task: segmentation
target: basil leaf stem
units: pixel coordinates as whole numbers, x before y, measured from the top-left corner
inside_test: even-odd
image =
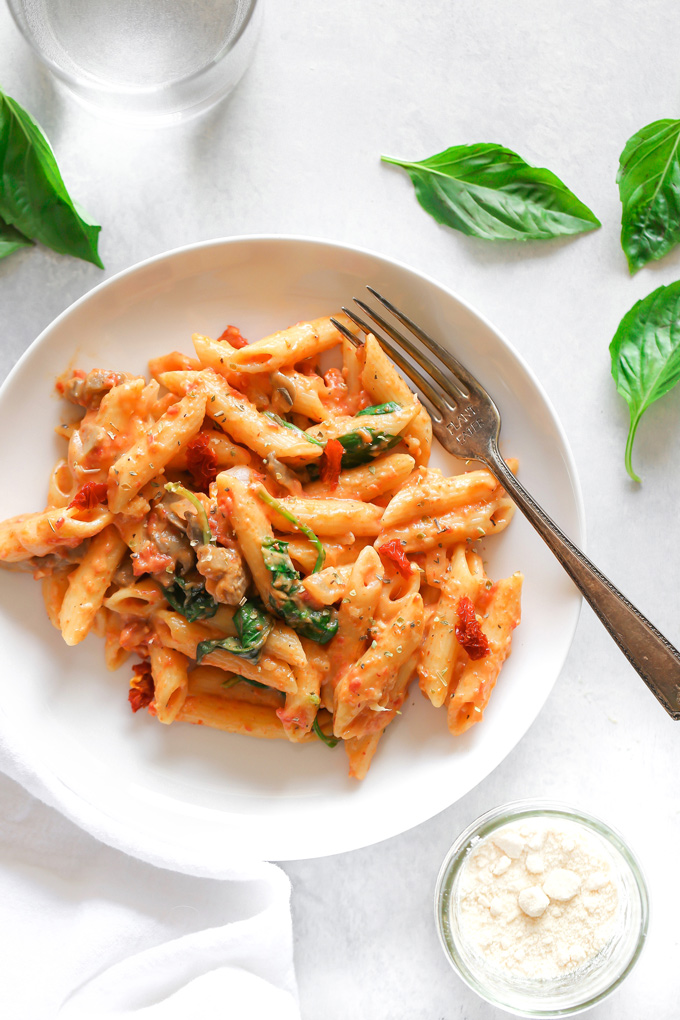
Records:
[[[27,237],[40,242],[57,252],[81,258],[103,268],[97,249],[98,237],[101,227],[90,222],[82,211],[76,208],[65,186],[51,148],[38,124],[16,101],[0,91],[0,217]]]
[[[630,421],[625,453],[625,467],[633,481],[641,482],[632,465],[632,450],[637,429],[643,414],[649,406],[672,389],[680,379],[680,280],[668,286],[662,286],[634,305],[622,319],[610,345],[611,369],[616,388],[630,406]]]
[[[326,735],[322,730],[318,722],[318,720],[315,716],[312,726],[312,728],[318,738],[330,748],[335,748],[339,742],[340,738],[333,736]]]
[[[303,430],[293,423],[288,421],[271,411],[265,411],[264,416],[269,418],[281,426],[293,431],[311,443],[318,446],[324,446],[323,442],[309,435]]]
[[[262,486],[258,491],[259,498],[283,517],[291,523],[303,534],[307,537],[317,550],[317,557],[313,572],[314,573],[322,569],[325,559],[325,550],[321,542],[312,529],[302,522],[293,514],[289,511]]]
[[[646,126],[629,138],[620,157],[617,179],[622,207],[621,245],[628,261],[630,272],[634,273],[650,261],[662,259],[680,240],[680,120],[665,119],[656,121]]]
[[[204,545],[212,544],[216,544],[216,540],[213,536],[211,531],[207,513],[201,501],[195,494],[179,483],[169,482],[163,487],[168,491],[181,496],[189,501],[196,509],[201,530]]]
[[[268,686],[259,682],[235,673],[233,676],[223,681],[220,686],[225,689],[228,689],[234,686],[240,682],[243,682],[257,689],[269,689]]]
[[[419,162],[404,161],[382,156],[382,161],[405,168],[413,181],[418,202],[436,220],[468,235],[489,240],[516,240],[545,239],[593,230],[601,225],[596,216],[549,170],[530,166],[515,152],[497,144],[484,143],[454,146]]]
[[[34,243],[14,227],[0,219],[0,260],[22,247],[30,246]]]

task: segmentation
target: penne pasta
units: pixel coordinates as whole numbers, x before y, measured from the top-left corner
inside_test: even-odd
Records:
[[[93,539],[82,560],[69,576],[69,584],[62,602],[59,618],[63,638],[67,644],[74,645],[82,641],[89,631],[103,602],[106,591],[112,580],[126,549],[124,542],[113,525],[109,525]]]
[[[215,666],[223,670],[241,675],[246,678],[284,692],[295,691],[296,681],[292,670],[285,662],[263,653],[256,662],[241,657],[221,648],[217,648],[204,657],[205,664]],[[196,658],[198,645],[203,641],[218,639],[223,635],[209,627],[196,623],[189,622],[178,613],[162,610],[152,618],[154,627],[159,639],[163,645],[181,652],[192,660]]]
[[[200,391],[194,389],[181,400],[171,406],[161,418],[148,427],[142,438],[119,458],[110,468],[108,479],[108,503],[112,513],[119,513],[137,494],[146,484],[162,471],[176,453],[183,448],[200,429],[205,413],[206,396]]]
[[[223,696],[196,694],[189,694],[177,715],[178,720],[206,726],[231,733],[257,737],[263,739],[287,739],[287,734],[274,708],[264,705],[256,705]]]
[[[290,497],[283,497],[278,501],[281,507],[320,536],[332,536],[350,530],[355,536],[364,536],[377,535],[381,530],[382,509],[376,505],[355,500],[327,498],[323,499],[314,499]],[[268,508],[267,513],[274,527],[280,531],[289,532],[297,530],[295,525],[275,509]]]
[[[276,418],[260,412],[246,396],[233,388],[211,369],[196,373],[180,372],[163,374],[160,381],[172,391],[179,394],[186,393],[193,387],[199,387],[206,395],[206,414],[238,443],[246,446],[261,457],[273,454],[280,458],[294,458],[304,462],[319,459],[323,451],[319,444],[309,440],[300,430],[290,428],[277,422]]]
[[[307,661],[304,666],[296,670],[297,690],[286,695],[284,706],[277,710],[277,714],[283,725],[288,739],[296,743],[308,736],[315,721],[320,704],[320,695],[321,685],[329,669],[328,655],[314,642],[304,639],[304,649]]]
[[[305,486],[305,496],[312,498],[323,498],[329,496],[339,499],[357,500],[367,502],[402,485],[411,476],[416,461],[409,455],[394,453],[376,459],[369,463],[345,470],[340,472],[336,483],[316,481]],[[383,514],[383,527],[386,526]]]
[[[331,322],[330,317],[326,316],[307,322],[303,322],[273,334],[261,340],[233,352],[228,360],[228,368],[238,372],[273,372],[287,364],[294,365],[334,346],[341,341],[341,335]],[[349,329],[356,333],[358,329],[344,313],[337,313],[334,317]]]
[[[186,699],[188,688],[188,667],[189,659],[179,651],[165,647],[157,640],[152,640],[149,644],[149,656],[154,689],[154,711],[160,723],[169,724],[176,719]]]
[[[469,659],[464,666],[448,702],[447,711],[448,725],[453,735],[460,735],[472,726],[480,722],[503,663],[510,652],[511,634],[520,621],[520,599],[522,576],[517,573],[510,578],[499,581],[490,592],[484,616],[480,622],[480,627],[489,644],[490,654],[476,660]]]
[[[325,316],[290,326],[251,344],[231,325],[219,339],[193,334],[194,356],[175,350],[149,361],[150,379],[105,369],[64,373],[57,390],[82,409],[80,420],[56,428],[68,445],[49,476],[46,508],[0,521],[0,566],[31,570],[41,583],[48,618],[71,646],[90,633],[103,639],[105,668],[114,672],[131,655],[137,656],[127,694],[133,712],[144,708],[161,724],[186,722],[232,733],[303,744],[344,744],[351,778],[364,780],[386,727],[400,715],[413,679],[433,706],[446,709],[449,732],[458,736],[482,718],[520,617],[521,574],[495,582],[486,575],[475,541],[505,531],[515,510],[510,498],[487,470],[466,470],[450,478],[428,467],[433,428],[425,410],[372,334],[357,348]],[[343,313],[339,318],[354,333],[355,325]]]
[[[459,600],[466,597],[474,605],[477,601],[481,591],[487,580],[480,557],[463,542],[454,548],[448,571],[443,582],[440,598],[434,605],[428,621],[418,667],[420,688],[435,707],[441,707],[447,697],[456,665],[463,651],[456,635],[456,630],[459,620]]]
[[[376,404],[394,401],[406,404],[413,401],[414,397],[408,385],[400,375],[373,335],[368,335],[364,345],[364,365],[361,375],[362,384]],[[414,458],[417,465],[426,464],[429,459],[432,441],[432,425],[428,414],[423,406],[418,401],[417,409],[404,430],[403,437],[409,452]]]

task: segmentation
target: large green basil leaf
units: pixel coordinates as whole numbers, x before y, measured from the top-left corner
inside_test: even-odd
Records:
[[[622,207],[621,245],[627,258],[630,271],[634,273],[650,261],[662,258],[680,241],[680,161],[678,149],[680,141],[680,120],[657,120],[644,127],[629,139],[621,155],[617,179]]]
[[[97,249],[98,235],[101,227],[90,222],[81,210],[77,210],[66,189],[50,146],[37,123],[17,102],[0,91],[0,216],[23,234],[42,243],[60,253],[75,256],[103,268]]]
[[[9,224],[0,219],[0,259],[1,259],[11,254],[19,248],[32,245],[32,241]]]
[[[457,145],[417,163],[382,157],[383,161],[403,167],[411,176],[418,200],[424,209],[438,221],[472,236],[490,240],[517,240],[544,239],[590,231],[600,226],[598,218],[551,171],[530,166],[516,153],[498,144]]]
[[[680,379],[680,280],[668,286],[662,286],[634,305],[622,319],[610,345],[612,375],[618,391],[628,403],[630,410],[630,423],[625,454],[625,466],[631,478],[640,481],[632,466],[632,449],[637,428],[643,414],[648,407],[674,387]]]

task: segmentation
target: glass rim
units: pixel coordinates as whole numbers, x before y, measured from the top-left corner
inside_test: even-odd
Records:
[[[489,809],[472,821],[459,835],[449,849],[440,868],[435,887],[434,904],[435,922],[440,945],[452,969],[469,988],[490,1004],[516,1016],[546,1020],[550,1018],[572,1016],[590,1009],[607,998],[621,985],[638,960],[646,941],[649,919],[649,897],[647,883],[638,859],[619,830],[589,812],[557,800],[538,798],[530,798],[505,803]],[[585,824],[617,852],[629,870],[639,897],[640,921],[633,951],[623,967],[603,989],[578,1002],[565,1006],[540,1004],[534,1010],[529,1006],[521,1007],[498,996],[475,971],[468,967],[444,933],[443,902],[467,856],[471,840],[475,837],[484,838],[503,824],[544,813],[573,822]]]
[[[248,6],[245,15],[234,36],[226,42],[212,59],[200,68],[186,75],[174,79],[169,83],[138,87],[121,85],[111,88],[87,73],[80,78],[65,69],[41,51],[35,42],[33,36],[23,24],[18,9],[20,5],[17,0],[6,0],[13,21],[23,39],[40,62],[57,77],[64,81],[68,86],[76,90],[82,87],[84,82],[93,91],[109,92],[114,91],[121,95],[138,96],[152,96],[169,88],[181,87],[201,78],[212,68],[219,64],[238,43],[248,27],[261,0],[246,0]]]

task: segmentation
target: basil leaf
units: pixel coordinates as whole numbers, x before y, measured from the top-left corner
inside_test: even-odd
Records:
[[[374,415],[390,413],[401,410],[401,405],[398,403],[393,401],[381,404],[369,406],[357,412],[355,417],[370,415]]]
[[[630,272],[634,273],[650,261],[662,258],[680,241],[680,158],[678,150],[680,141],[680,120],[656,120],[629,138],[621,155],[617,179],[622,207],[621,245],[628,261]]]
[[[253,602],[245,602],[235,613],[233,619],[238,635],[219,639],[206,639],[198,644],[196,654],[196,662],[200,663],[203,658],[218,648],[226,650],[232,654],[253,662],[257,662],[267,638],[273,627],[274,622],[270,615],[258,604]]]
[[[341,462],[342,469],[354,467],[366,463],[375,458],[381,453],[398,444],[402,440],[400,435],[393,435],[369,428],[363,428],[359,431],[352,432],[338,438],[344,450]]]
[[[337,616],[331,608],[313,609],[304,601],[305,591],[301,584],[300,577],[291,560],[288,551],[288,543],[282,540],[265,539],[262,545],[263,562],[272,579],[272,590],[269,597],[269,602],[271,609],[290,626],[304,636],[320,644],[325,644],[332,639],[338,628]]]
[[[302,522],[293,514],[282,506],[280,502],[270,495],[268,491],[262,487],[258,491],[259,498],[292,524],[303,534],[307,537],[317,550],[317,559],[313,571],[314,573],[322,569],[325,559],[325,550],[321,542],[312,529]]]
[[[327,644],[336,634],[338,627],[337,615],[332,608],[314,609],[305,604],[300,597],[304,590],[300,585],[299,590],[289,597],[274,591],[270,596],[270,605],[273,611],[278,615],[292,628],[305,637],[321,645]]]
[[[312,728],[318,738],[330,748],[334,748],[339,742],[340,738],[333,736],[328,736],[322,731],[317,719],[315,718],[312,725]]]
[[[544,239],[590,231],[601,225],[596,216],[551,171],[530,166],[516,153],[498,144],[457,145],[419,162],[402,161],[383,156],[382,161],[404,167],[411,177],[419,204],[438,221],[471,236],[490,240],[515,240]]]
[[[9,224],[0,219],[0,259],[1,259],[11,254],[19,248],[31,245],[33,242]]]
[[[206,590],[204,582],[189,582],[176,575],[172,584],[164,589],[165,598],[175,611],[181,614],[190,622],[202,619],[212,618],[216,613],[219,606]]]
[[[650,405],[672,389],[680,379],[680,280],[668,286],[662,286],[634,305],[622,319],[610,345],[612,375],[618,391],[628,403],[630,410],[630,424],[625,453],[625,468],[633,480],[640,481],[632,466],[632,450],[636,431],[643,413]]]
[[[323,446],[324,444],[319,440],[309,435],[303,430],[293,423],[288,421],[271,411],[265,411],[264,415],[281,426],[293,431],[311,443],[318,446]]]
[[[220,686],[225,689],[228,689],[241,682],[245,683],[255,688],[262,689],[268,689],[268,685],[263,684],[257,681],[250,679],[238,674],[234,674],[232,677],[222,682]]]
[[[0,216],[23,234],[42,243],[60,253],[75,256],[104,268],[97,251],[98,235],[102,227],[88,221],[82,211],[77,210],[66,189],[50,146],[40,128],[28,113],[14,100],[0,90]]]

